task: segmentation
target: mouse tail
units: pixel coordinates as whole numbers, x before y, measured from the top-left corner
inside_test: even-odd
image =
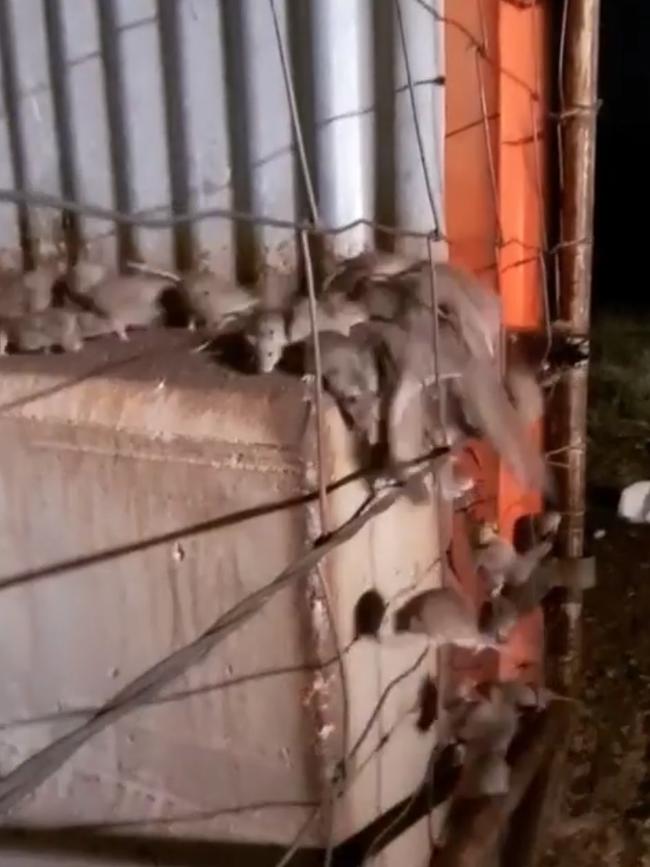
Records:
[[[509,400],[495,369],[474,359],[467,366],[462,377],[455,381],[455,387],[459,389],[461,399],[472,423],[483,433],[519,481],[528,487],[539,491],[552,498],[555,491],[552,477],[540,449],[535,444],[518,413]]]

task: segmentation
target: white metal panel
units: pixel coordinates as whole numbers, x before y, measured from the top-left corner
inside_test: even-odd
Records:
[[[72,132],[74,182],[77,198],[112,209],[115,204],[104,69],[102,64],[98,13],[95,3],[73,0],[60,0],[65,62],[65,77]],[[114,223],[92,218],[82,218],[80,225],[82,240],[87,243],[89,255],[112,265],[118,259]]]
[[[20,243],[17,208],[10,204],[0,202],[0,267],[12,268],[20,265]],[[15,187],[15,179],[12,162],[10,139],[9,121],[4,97],[3,70],[0,64],[0,186],[11,188]]]
[[[428,232],[436,228],[443,234],[443,206],[444,90],[439,81],[444,72],[442,49],[444,38],[443,26],[430,11],[415,2],[398,0],[406,44],[412,91],[410,91],[399,19],[395,20],[395,49],[396,77],[395,112],[396,172],[396,224],[405,229]],[[403,241],[403,248],[422,252],[422,243],[407,240]],[[441,13],[441,3],[432,0],[431,6]],[[413,108],[413,100],[416,108],[417,128]]]
[[[157,14],[154,0],[116,0],[116,20],[118,25],[119,55],[122,66],[124,128],[128,158],[128,183],[132,210],[168,214],[171,201],[167,131],[164,105],[162,65]],[[172,231],[138,229],[133,233],[137,251],[145,260],[162,267],[174,268]]]
[[[370,0],[315,0],[313,7],[314,73],[320,201],[323,220],[327,225],[338,226],[373,217],[374,173],[374,126]],[[370,245],[373,233],[367,226],[361,225],[333,239],[333,248],[341,256],[354,255]]]
[[[296,219],[296,190],[294,169],[293,136],[290,110],[270,5],[258,0],[239,0],[242,17],[243,52],[246,65],[247,117],[249,140],[250,174],[252,207],[255,214],[291,220]],[[258,227],[258,237],[264,258],[275,268],[293,267],[295,260],[294,232],[290,229],[271,227]],[[275,1],[283,41],[287,44],[287,17],[285,0]]]
[[[12,33],[8,63],[18,89],[19,166],[29,187],[57,194],[64,180],[78,198],[97,205],[156,214],[187,208],[233,207],[291,221],[307,212],[294,142],[291,113],[270,4],[261,0],[179,0],[173,6],[151,0],[49,0],[59,12],[61,34],[49,34],[41,0],[4,0]],[[383,220],[409,230],[429,231],[433,224],[393,0],[313,0],[303,5],[275,0],[281,34],[294,79],[322,221],[335,227],[359,220]],[[430,9],[442,12],[442,0],[400,2],[424,154],[440,229],[444,233],[443,197],[444,87],[443,26]],[[270,263],[292,267],[296,260],[293,229],[257,226],[253,232],[237,232],[228,220],[213,217],[191,228],[192,254],[200,254],[217,270],[228,273],[236,256],[250,271],[253,235],[259,254]],[[173,267],[173,230],[133,230],[136,251],[154,264]],[[99,256],[115,258],[115,229],[109,221],[81,219],[82,240],[101,240]],[[374,230],[362,225],[336,238],[334,251],[344,257],[374,243]],[[52,240],[60,215],[53,209],[35,209],[40,221],[31,226],[36,240]],[[16,209],[4,205],[3,212],[12,216],[0,224],[0,249],[18,248]],[[380,49],[374,29],[387,26],[388,51]],[[3,184],[18,183],[5,158]],[[383,112],[382,141],[377,140],[377,107]],[[0,126],[0,147],[7,149],[7,137]],[[381,153],[381,179],[374,162]],[[59,100],[53,101],[51,73]],[[65,70],[58,69],[60,47]],[[63,155],[57,148],[70,141]]]
[[[45,22],[42,2],[38,0],[8,0],[11,34],[15,47],[14,55],[16,64],[15,72],[19,103],[19,119],[23,152],[25,182],[28,186],[56,196],[61,194],[58,147],[50,75],[49,71]],[[56,244],[61,240],[59,215],[51,210],[32,208],[30,212],[31,233],[39,240],[38,251],[39,256],[48,256],[56,251]]]
[[[220,5],[202,0],[178,0],[179,34],[185,86],[183,97],[189,194],[191,209],[232,208],[231,171],[226,93],[224,43]],[[234,263],[232,255],[233,229],[229,221],[221,219],[208,219],[200,222],[193,229],[195,245],[213,269],[224,274],[231,273]]]

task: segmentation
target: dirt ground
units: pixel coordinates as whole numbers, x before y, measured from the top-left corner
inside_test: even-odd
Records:
[[[625,525],[615,519],[616,497],[623,484],[650,477],[650,325],[640,328],[637,320],[621,318],[600,323],[595,333],[590,406],[590,492],[587,503],[589,535],[598,564],[598,586],[586,595],[584,621],[583,700],[579,724],[571,745],[566,784],[566,797],[555,839],[545,859],[543,867],[650,867],[650,527]]]

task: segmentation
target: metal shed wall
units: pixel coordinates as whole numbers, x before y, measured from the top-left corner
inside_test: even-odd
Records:
[[[222,206],[291,221],[308,215],[270,2],[261,0],[0,0],[0,185],[39,189],[134,213],[165,214],[175,210]],[[491,267],[513,321],[535,326],[541,281],[536,262],[519,263],[519,245],[543,245],[534,153],[540,149],[530,104],[538,73],[529,50],[540,51],[537,11],[501,0],[446,0],[445,35],[450,89],[443,80],[442,24],[427,0],[351,0],[275,0],[279,32],[289,50],[320,217],[330,228],[356,223],[333,241],[335,253],[344,256],[376,242],[391,244],[370,222],[429,232],[446,212],[452,257],[479,272]],[[69,230],[60,212],[0,204],[0,249],[9,265],[20,261],[22,249],[44,257],[66,238],[73,252],[80,239],[85,254],[108,261],[137,256],[162,266],[186,265],[203,257],[218,271],[250,277],[261,261],[292,268],[296,258],[293,227],[236,225],[224,218],[211,218],[182,231],[118,230],[111,221],[82,218]],[[380,762],[373,763],[337,816],[335,835],[339,841],[410,790],[421,768],[418,752],[399,735]],[[352,594],[378,581],[356,570],[350,554],[340,555],[335,570],[343,579],[334,592],[345,639]],[[427,577],[431,541],[419,526],[413,564],[380,561],[388,590],[405,579]],[[521,492],[503,484],[490,506],[508,528],[524,506]],[[363,724],[363,711],[391,671],[377,654],[368,695],[356,693],[352,729]],[[430,842],[423,822],[394,843],[395,861],[408,859],[405,849]],[[349,672],[362,678],[370,668],[359,645],[348,659]],[[522,640],[511,655],[540,655],[540,635],[530,629],[532,649]],[[406,41],[420,136],[414,122],[401,33]],[[408,683],[388,717],[407,711],[413,683]],[[447,96],[446,180],[443,186],[443,94]],[[488,494],[498,487],[497,469],[482,467]],[[391,525],[396,534],[411,523],[411,515],[397,515]],[[498,231],[506,226],[520,239],[509,247]],[[331,460],[337,470],[347,463],[339,444]],[[243,825],[225,818],[226,831],[240,833]],[[368,542],[368,551],[377,558],[379,534]],[[525,79],[525,101],[515,84],[514,76]],[[432,183],[432,208],[420,152]],[[309,795],[318,788],[309,777]]]
[[[338,257],[394,241],[375,224],[443,235],[444,35],[435,0],[13,0],[0,0],[0,187],[33,190],[128,213],[155,216],[217,207],[292,222],[311,217],[296,143],[280,49],[288,54],[319,219],[334,231],[329,246]],[[138,814],[130,772],[160,788],[166,758],[176,757],[179,738],[187,742],[201,768],[185,779],[180,757],[175,773],[186,801],[196,807],[199,788],[215,796],[226,813],[183,824],[181,835],[289,844],[321,790],[325,765],[339,760],[342,744],[334,705],[322,724],[336,726],[329,743],[319,744],[300,703],[301,685],[312,681],[302,673],[285,676],[280,691],[295,698],[268,724],[276,683],[261,691],[238,687],[247,723],[234,720],[233,695],[204,715],[194,700],[169,710],[166,722],[143,726],[147,748],[128,727],[101,737],[99,766],[86,750],[14,818],[32,827],[115,820],[117,803],[126,820]],[[161,447],[163,475],[155,473],[135,490],[140,458],[116,441],[113,459],[86,442],[83,413],[65,388],[36,420],[31,400],[18,438],[13,424],[2,422],[17,474],[3,479],[3,505],[23,491],[15,518],[3,509],[8,570],[19,568],[25,549],[40,563],[46,552],[71,555],[86,540],[94,548],[110,545],[113,534],[150,531],[172,501],[179,524],[193,519],[196,496],[211,515],[203,484],[216,491],[222,508],[248,504],[240,466],[196,473],[193,494],[184,468],[175,499],[175,466],[197,450],[237,440],[222,429],[226,403],[208,410],[197,396],[194,413],[218,417],[217,431],[199,445],[174,437]],[[77,703],[93,704],[178,640],[189,618],[222,603],[222,586],[203,585],[204,603],[190,609],[160,593],[158,574],[168,568],[172,583],[194,557],[176,562],[174,549],[157,559],[151,584],[108,566],[102,590],[93,571],[81,570],[71,596],[49,582],[15,590],[3,614],[22,635],[24,655],[6,669],[5,722],[43,710],[57,718],[8,730],[2,751],[8,768],[58,733],[58,713]],[[211,218],[177,229],[124,228],[110,220],[0,202],[0,265],[25,267],[52,255],[86,256],[112,264],[137,257],[162,268],[183,268],[202,261],[218,272],[250,280],[262,263],[291,270],[297,266],[296,228]],[[362,590],[378,584],[390,598],[417,582],[436,583],[438,542],[433,509],[400,507],[331,560],[327,569],[341,641],[350,643],[353,605]],[[408,678],[401,678],[368,733],[358,760],[364,769],[334,811],[334,843],[344,840],[414,790],[431,747],[432,733],[421,736],[410,719],[425,660]],[[352,743],[362,734],[382,691],[423,649],[408,642],[382,651],[358,643],[344,663],[355,684],[348,709]],[[253,642],[269,663],[303,663],[313,638],[303,594],[284,594],[275,621],[285,623],[285,641],[270,652],[271,640],[252,629]],[[122,369],[86,385],[82,404],[105,423],[124,413],[130,387]],[[215,556],[234,584],[259,580],[255,567],[239,572],[232,562],[259,554],[244,526],[240,550],[220,538],[193,570],[202,576]],[[261,521],[284,561],[299,547],[299,517]],[[280,793],[298,805],[242,814],[227,811],[256,797]],[[6,376],[8,403],[14,386],[29,391],[45,368],[27,358],[17,377]],[[335,419],[330,430],[332,470],[353,469]],[[151,380],[131,408],[144,420],[151,400],[169,400],[170,384],[161,393]],[[50,484],[53,511],[21,523],[36,495]],[[22,677],[25,657],[42,668],[53,694]],[[140,807],[165,836],[174,823],[149,801]],[[363,492],[334,497],[333,515],[345,519]],[[19,450],[44,437],[50,445],[22,463]],[[318,822],[301,842],[323,846],[328,834]],[[223,744],[222,714],[237,733],[238,749]],[[297,482],[278,458],[272,469],[289,489]],[[40,621],[38,647],[27,649],[30,616]],[[397,730],[378,761],[371,757],[393,726]],[[168,433],[189,422],[184,412],[162,426]],[[86,621],[95,596],[105,622]],[[116,511],[115,522],[101,524],[101,503]],[[417,850],[426,836],[422,823],[407,846]],[[303,756],[282,752],[280,732]],[[49,431],[58,412],[65,416],[64,430]],[[78,660],[76,650],[94,639],[97,646]],[[163,608],[161,630],[133,624],[154,622]],[[219,750],[229,766],[210,770]],[[240,427],[251,438],[249,406]],[[255,442],[256,449],[273,437],[265,429]],[[244,643],[240,658],[256,666]],[[251,463],[255,478],[265,449]],[[144,575],[146,557],[134,567]],[[164,634],[171,616],[174,636]],[[38,852],[34,865],[50,857]],[[408,538],[406,550],[394,540]]]
[[[429,232],[442,217],[444,106],[443,28],[435,12],[441,1],[401,0],[221,0],[0,0],[0,186],[33,189],[131,213],[158,215],[197,209],[228,208],[291,221],[307,216],[305,189],[298,162],[279,42],[284,46],[290,63],[320,218],[333,228],[364,220]],[[251,226],[215,217],[179,230],[119,229],[106,220],[82,218],[69,230],[61,213],[35,207],[26,212],[5,202],[0,206],[0,249],[6,264],[19,263],[21,246],[39,257],[61,248],[64,239],[83,246],[91,257],[114,261],[121,256],[138,257],[162,267],[184,266],[200,258],[227,275],[236,265],[246,277],[260,260],[292,268],[296,259],[292,228]],[[356,253],[376,240],[372,227],[361,224],[336,237],[334,248],[341,255]],[[419,115],[419,132],[413,121],[413,101]]]

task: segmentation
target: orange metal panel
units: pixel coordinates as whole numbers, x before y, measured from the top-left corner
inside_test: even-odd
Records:
[[[544,245],[544,176],[545,167],[543,141],[539,138],[544,128],[543,111],[545,100],[541,87],[546,75],[545,26],[543,10],[536,6],[521,8],[501,0],[498,26],[500,75],[499,96],[499,206],[504,240],[499,252],[500,287],[506,327],[536,328],[540,325],[543,313],[542,294],[544,290],[540,251]],[[506,470],[502,468],[499,493],[499,512],[503,531],[509,534],[519,514],[540,509],[539,496],[522,490]]]
[[[445,9],[446,94],[446,120],[445,181],[447,226],[450,260],[476,273],[492,288],[497,289],[498,220],[497,215],[498,193],[497,163],[498,127],[498,75],[497,48],[499,0],[446,0]],[[496,516],[496,495],[498,488],[498,464],[491,450],[480,444],[472,444],[480,469],[481,495],[477,515],[480,519],[493,520]],[[492,62],[487,62],[482,53],[483,44]]]
[[[544,157],[542,142],[535,135],[542,136],[544,127],[542,82],[546,73],[546,54],[544,50],[544,27],[543,13],[539,7],[516,7],[502,0],[499,10],[499,60],[501,69],[499,87],[499,205],[503,236],[499,257],[505,324],[512,327],[536,327],[542,316],[540,266],[539,255],[544,239],[543,225]]]
[[[446,136],[445,169],[446,211],[450,256],[451,260],[485,276],[495,286],[497,230],[495,200],[486,135],[489,131],[491,149],[494,154],[498,139],[498,81],[497,66],[482,59],[478,49],[485,41],[492,50],[496,50],[498,0],[447,0],[445,7],[446,95]]]
[[[500,72],[499,91],[499,205],[503,236],[499,256],[500,286],[506,327],[536,328],[540,325],[543,313],[542,294],[545,290],[540,252],[544,245],[544,218],[545,166],[543,140],[545,98],[542,89],[547,70],[547,53],[545,49],[545,10],[537,6],[522,8],[501,0],[499,7],[498,36]],[[522,620],[508,642],[508,653],[502,657],[502,674],[506,676],[510,668],[525,659],[541,668],[544,637],[542,613],[540,609]],[[539,493],[524,490],[502,466],[499,483],[499,521],[502,532],[510,537],[515,522],[521,515],[538,511],[541,506]]]
[[[446,208],[450,258],[479,274],[502,295],[505,327],[538,327],[543,315],[543,271],[539,254],[545,242],[543,197],[546,189],[546,164],[543,134],[546,103],[544,83],[548,74],[547,14],[543,5],[521,8],[503,0],[447,0],[445,11],[447,73]],[[477,518],[497,518],[503,534],[510,537],[516,520],[523,514],[540,510],[539,494],[523,490],[485,447],[478,447],[483,499]],[[501,662],[502,677],[523,663],[540,671],[543,646],[543,625],[541,611],[523,620],[513,635]],[[475,577],[464,575],[464,582],[476,593],[478,589]],[[456,539],[453,548],[462,547]]]

